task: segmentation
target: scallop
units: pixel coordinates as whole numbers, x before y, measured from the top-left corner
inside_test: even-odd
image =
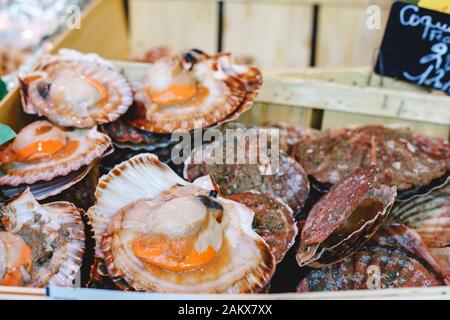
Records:
[[[379,186],[374,186],[376,171],[376,166],[370,166],[357,169],[335,186],[313,206],[302,229],[300,243],[296,256],[297,262],[301,266],[319,267],[334,264],[358,250],[376,231],[385,221],[394,202],[396,195],[396,188],[383,185]]]
[[[333,265],[314,270],[307,275],[299,284],[297,288],[297,292],[355,290],[397,288],[426,287],[438,286],[443,284],[428,266],[426,262],[399,249],[388,247],[377,246],[379,247],[367,247],[346,258],[338,264]]]
[[[5,193],[14,194],[14,190],[23,190],[25,186],[30,186],[33,193],[37,196],[39,200],[59,193],[81,180],[90,171],[90,166],[103,157],[111,148],[111,142],[109,137],[97,131],[95,127],[91,129],[64,130],[46,121],[36,121],[23,128],[17,135],[15,139],[0,149],[0,185]]]
[[[217,183],[222,193],[226,195],[250,191],[265,193],[273,198],[281,200],[289,206],[296,216],[301,210],[307,199],[309,191],[309,182],[306,174],[301,165],[292,158],[283,153],[279,148],[278,139],[272,140],[272,136],[280,138],[280,134],[274,134],[271,130],[279,130],[275,129],[253,128],[247,129],[234,127],[230,129],[237,129],[232,133],[226,132],[223,136],[213,142],[194,149],[184,163],[184,176],[187,180],[192,181],[199,177],[206,175],[211,175]],[[266,143],[267,148],[260,148]],[[230,155],[229,150],[235,151]]]
[[[135,96],[136,106],[133,110],[130,123],[137,128],[154,133],[166,134],[181,130],[191,131],[196,128],[205,128],[236,119],[241,114],[250,108],[262,85],[262,76],[259,70],[255,68],[235,64],[233,58],[230,54],[219,54],[211,56],[195,49],[180,55],[176,55],[159,59],[150,65],[146,77],[141,81],[135,84]]]
[[[319,183],[319,189],[335,184],[354,170],[362,166],[373,164],[377,165],[378,169],[375,182],[390,186],[396,186],[399,192],[399,200],[404,200],[420,194],[426,194],[431,190],[444,184],[450,169],[450,143],[442,139],[429,137],[411,132],[407,128],[395,126],[388,126],[368,125],[327,131],[327,132],[312,139],[301,139],[296,148],[296,158],[310,175]]]
[[[44,287],[48,285],[68,287],[73,286],[75,277],[81,267],[85,246],[85,240],[84,225],[81,216],[83,212],[67,202],[55,202],[40,205],[27,188],[23,193],[19,194],[16,198],[5,204],[0,209],[0,249],[0,285],[9,286]]]
[[[193,184],[183,180],[152,154],[140,154],[118,165],[107,174],[100,179],[96,192],[97,202],[88,212],[95,233],[97,258],[101,259],[109,275],[121,288],[142,291],[173,293],[237,293],[258,292],[264,289],[269,282],[274,272],[276,262],[271,250],[263,239],[252,230],[254,212],[244,205],[218,196],[211,179],[201,179]]]
[[[450,182],[443,187],[436,190],[425,196],[414,198],[406,202],[401,203],[395,206],[392,211],[392,219],[398,223],[402,223],[417,231],[425,243],[434,259],[438,262],[446,276],[450,279]]]
[[[25,112],[47,117],[51,122],[63,127],[89,128],[99,124],[107,123],[117,119],[128,110],[132,103],[132,89],[122,72],[107,61],[94,54],[84,54],[70,49],[61,49],[57,55],[45,57],[37,71],[32,74],[28,74],[20,78],[22,100]]]

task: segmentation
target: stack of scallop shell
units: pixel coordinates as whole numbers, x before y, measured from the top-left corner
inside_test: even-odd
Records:
[[[195,129],[212,127],[236,118],[250,107],[262,84],[262,78],[258,69],[236,65],[229,54],[208,55],[198,50],[194,50],[160,59],[149,65],[146,77],[131,84],[122,71],[111,63],[94,54],[84,54],[63,48],[58,54],[45,56],[35,71],[20,77],[21,98],[24,112],[36,116],[36,120],[23,128],[13,140],[0,147],[0,182],[2,198],[6,200],[0,215],[2,235],[0,243],[0,284],[30,286],[71,285],[75,275],[80,268],[85,244],[85,230],[82,221],[88,219],[82,209],[88,210],[94,203],[100,163],[114,165],[117,159],[127,160],[134,154],[150,151],[159,152],[159,156],[168,161],[172,132],[183,130],[190,134]],[[220,206],[219,202],[202,196],[192,189],[194,208],[205,207],[204,221],[218,220],[217,224],[200,225],[199,234],[207,249],[215,250],[213,256],[224,254],[234,259],[236,248],[229,245],[243,229],[248,235],[242,235],[242,243],[250,245],[248,251],[230,262],[242,269],[233,276],[234,286],[227,288],[211,283],[211,290],[230,290],[246,292],[263,289],[274,270],[274,260],[272,252],[261,238],[251,229],[251,211],[245,207],[235,209],[242,213],[242,221],[250,227],[241,226],[241,220],[233,215],[235,201],[222,199],[231,206],[210,212],[210,204]],[[225,231],[231,234],[209,247],[210,240],[204,239]],[[245,267],[241,266],[246,253],[253,254],[257,259]],[[261,279],[257,282],[247,270],[259,271]],[[280,206],[280,220],[285,216],[287,208]],[[197,262],[193,261],[194,267],[204,258],[202,250]],[[84,261],[93,260],[88,251]],[[216,226],[217,232],[211,233],[210,226]],[[106,260],[101,262],[102,266],[110,267]],[[225,257],[217,264],[222,267],[221,263],[229,260]],[[294,234],[286,242],[293,243]],[[68,200],[81,209],[61,200]],[[193,211],[194,216],[202,213]],[[191,225],[191,231],[198,227]],[[191,268],[182,265],[183,270]],[[292,220],[292,230],[296,230]]]
[[[86,245],[84,220],[86,219],[83,209],[87,209],[93,204],[95,187],[98,179],[98,163],[112,151],[111,138],[97,130],[97,125],[114,121],[127,111],[132,103],[132,88],[122,72],[107,61],[94,54],[84,54],[62,48],[57,54],[44,57],[35,72],[20,77],[21,98],[24,112],[35,116],[35,120],[20,130],[14,139],[0,147],[0,188],[2,197],[7,199],[0,209],[0,285],[43,287],[47,285],[73,286],[75,278],[82,265]]]
[[[312,187],[325,194],[317,202],[302,223],[300,242],[296,255],[299,265],[317,268],[302,279],[297,288],[299,292],[312,291],[369,289],[436,286],[449,284],[450,255],[448,249],[450,233],[448,229],[449,197],[450,146],[448,141],[416,134],[405,128],[373,125],[332,130],[298,137],[294,152],[297,160],[302,164],[311,180]]]
[[[21,78],[22,103],[25,112],[40,117],[22,129],[14,140],[0,147],[0,183],[2,196],[9,199],[0,207],[0,285],[25,286],[72,286],[76,275],[82,266],[87,267],[90,287],[165,293],[244,293],[373,289],[448,285],[450,280],[450,193],[449,189],[450,146],[447,141],[416,134],[404,128],[384,126],[361,126],[320,132],[287,124],[271,124],[263,127],[231,122],[250,108],[262,85],[262,74],[255,68],[235,64],[230,54],[208,55],[198,50],[158,58],[147,65],[146,76],[130,83],[118,67],[95,55],[62,50],[56,55],[46,57],[36,71]],[[190,138],[211,128],[217,129],[214,142],[194,147],[179,166],[173,162],[172,154],[178,141],[172,141],[172,133],[186,133]],[[230,142],[237,152],[230,158],[227,153]],[[271,142],[263,146],[261,138]]]

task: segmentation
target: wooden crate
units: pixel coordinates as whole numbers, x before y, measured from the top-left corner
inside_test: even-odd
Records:
[[[416,132],[447,139],[449,135],[450,115],[450,100],[446,95],[432,94],[419,87],[403,82],[379,76],[366,69],[308,69],[301,71],[287,71],[267,75],[262,91],[257,100],[259,103],[244,116],[246,121],[258,123],[262,123],[273,120],[291,122],[320,129],[338,128],[344,126],[364,124],[399,124],[409,126]]]

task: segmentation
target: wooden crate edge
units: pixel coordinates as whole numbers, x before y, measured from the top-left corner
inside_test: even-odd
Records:
[[[419,87],[417,91],[392,89],[387,87],[359,86],[352,86],[345,84],[302,78],[302,74],[307,75],[311,70],[295,72],[287,79],[283,79],[282,74],[271,73],[266,77],[263,89],[257,99],[258,102],[288,105],[297,107],[312,108],[367,115],[379,116],[445,125],[450,125],[450,101],[448,97],[435,95],[425,92]]]

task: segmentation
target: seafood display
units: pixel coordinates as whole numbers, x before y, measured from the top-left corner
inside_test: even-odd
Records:
[[[416,257],[411,256],[402,250],[379,246],[364,248],[358,251],[353,255],[346,258],[340,263],[314,270],[305,277],[299,284],[297,288],[297,292],[320,291],[328,291],[351,290],[397,288],[438,286],[443,284],[425,262]]]
[[[408,198],[419,193],[427,193],[433,188],[443,184],[447,178],[450,167],[450,143],[441,139],[429,137],[414,133],[404,128],[396,127],[368,125],[359,127],[330,130],[325,134],[313,135],[297,144],[295,153],[297,159],[302,165],[307,173],[320,183],[331,185],[335,184],[358,167],[376,164],[378,168],[375,182],[397,187],[399,194],[409,191],[403,197]]]
[[[73,286],[75,277],[81,266],[85,245],[85,238],[84,227],[81,216],[81,211],[68,202],[55,202],[41,205],[35,199],[28,188],[9,202],[0,207],[0,286],[14,286],[43,287],[47,285],[60,286]]]
[[[135,101],[136,107],[130,121],[134,127],[154,133],[167,134],[179,130],[190,131],[194,129],[209,127],[233,120],[250,108],[262,84],[262,76],[259,70],[255,68],[235,64],[230,54],[219,54],[210,56],[199,50],[194,49],[181,55],[160,58],[150,65],[146,78],[135,85]]]
[[[132,91],[131,86],[123,74],[109,62],[94,54],[82,54],[76,51],[65,49],[61,49],[57,55],[46,57],[37,71],[21,78],[21,95],[25,113],[43,115],[57,125],[64,127],[88,128],[96,125],[110,122],[117,119],[128,110],[132,103]]]
[[[308,265],[318,267],[335,263],[359,249],[384,222],[395,199],[396,193],[396,188],[383,185],[375,188],[374,184],[376,169],[375,165],[357,169],[332,188],[329,193],[320,199],[311,210],[302,229],[300,243],[297,253],[296,258],[300,266]]]
[[[88,212],[95,234],[97,248],[95,253],[104,260],[111,278],[120,278],[130,287],[139,291],[174,292],[208,292],[212,293],[227,292],[243,293],[260,291],[267,285],[274,271],[275,259],[265,241],[252,230],[253,212],[242,204],[218,196],[212,183],[205,189],[204,179],[192,184],[185,181],[151,154],[141,154],[115,167],[109,174],[102,177],[96,190],[97,202]],[[127,185],[126,193],[120,190],[122,185]]]
[[[251,107],[262,85],[262,73],[253,67],[236,64],[231,54],[208,55],[195,49],[179,54],[160,48],[148,54],[136,75],[98,56],[65,49],[44,58],[35,72],[19,77],[23,111],[33,119],[15,135],[10,135],[0,149],[0,286],[44,287],[49,286],[72,287],[78,273],[82,287],[156,293],[266,293],[353,290],[445,286],[450,284],[450,143],[441,139],[428,137],[397,126],[370,125],[323,131],[287,123],[248,124],[234,121]],[[185,133],[189,141],[177,140],[173,137]]]
[[[223,139],[219,139],[209,144],[205,144],[200,148],[193,150],[191,155],[186,159],[183,175],[187,180],[192,181],[201,176],[210,174],[218,184],[224,195],[250,191],[265,193],[274,198],[280,199],[289,206],[297,214],[303,208],[309,192],[309,183],[305,172],[300,164],[282,152],[276,158],[272,163],[270,152],[276,150],[271,150],[269,133],[255,129],[252,131],[239,131],[232,135],[225,135]],[[260,144],[249,138],[239,145],[239,138],[245,134],[253,134],[259,139],[268,139],[267,150],[260,148]],[[230,160],[227,151],[227,145],[233,145],[234,141],[239,149]],[[240,155],[245,159],[239,160]]]

